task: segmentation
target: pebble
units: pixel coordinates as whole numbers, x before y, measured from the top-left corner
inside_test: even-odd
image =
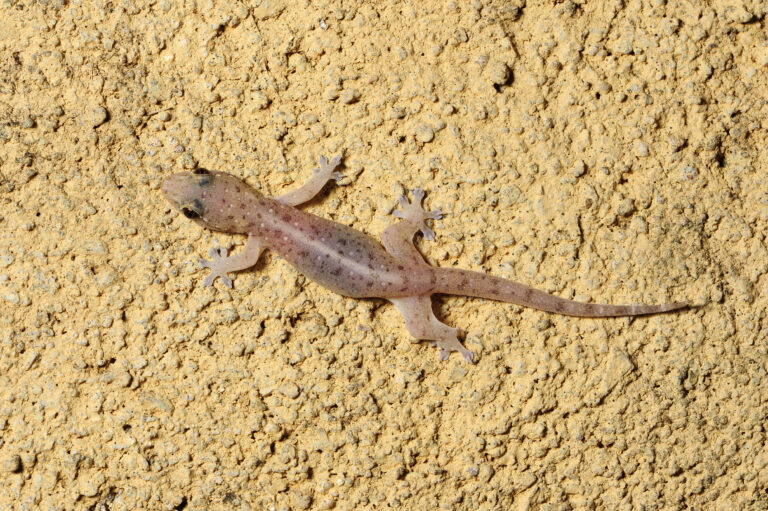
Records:
[[[509,68],[506,63],[498,61],[494,61],[489,67],[488,71],[491,82],[496,85],[501,85],[505,84],[508,80],[510,76],[511,72]]]
[[[433,129],[429,126],[425,124],[421,124],[416,128],[415,135],[420,142],[425,143],[431,142],[434,138],[434,133]]]
[[[650,152],[649,145],[645,142],[639,139],[636,139],[633,144],[633,149],[636,156],[641,157],[645,157],[649,156]]]
[[[109,112],[105,107],[101,106],[97,106],[91,108],[84,113],[82,117],[83,123],[88,126],[95,128],[101,125],[106,122],[109,117]]]
[[[11,473],[16,473],[21,472],[22,468],[22,462],[21,458],[18,454],[14,454],[6,457],[3,461],[2,467],[4,472]]]
[[[280,393],[286,397],[293,399],[297,398],[299,396],[300,390],[296,384],[292,382],[288,382],[280,385],[278,389]]]
[[[340,98],[341,102],[347,104],[351,104],[356,102],[360,99],[361,95],[360,91],[355,88],[347,89],[342,92]]]

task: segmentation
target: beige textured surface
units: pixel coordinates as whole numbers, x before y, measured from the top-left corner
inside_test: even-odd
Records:
[[[6,0],[0,9],[0,510],[13,509],[551,509],[765,509],[768,505],[768,452],[766,442],[768,259],[768,80],[765,2],[671,0],[358,3],[354,2],[229,2]],[[270,194],[289,190],[308,175],[317,155],[346,151],[347,179],[308,209],[379,236],[402,188],[425,187],[429,206],[446,210],[436,243],[419,243],[430,262],[496,273],[569,297],[611,303],[689,299],[706,305],[698,310],[641,319],[579,320],[481,300],[442,298],[435,308],[448,323],[464,328],[480,363],[440,362],[435,348],[411,342],[395,309],[383,301],[348,301],[306,281],[270,254],[253,271],[236,275],[234,290],[203,288],[195,260],[217,242],[236,249],[242,238],[206,232],[172,212],[158,191],[164,175],[197,165],[230,171]]]

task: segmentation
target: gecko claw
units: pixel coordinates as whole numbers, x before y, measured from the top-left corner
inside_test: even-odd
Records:
[[[398,203],[402,209],[393,211],[394,216],[412,224],[417,230],[421,232],[424,238],[431,241],[435,239],[435,231],[426,226],[426,220],[430,219],[434,220],[441,219],[444,215],[442,211],[438,209],[428,212],[423,209],[421,203],[426,194],[422,188],[416,188],[413,192],[414,202],[409,201],[405,195],[401,195],[398,199]]]
[[[212,260],[208,260],[201,258],[197,259],[201,268],[207,268],[211,269],[211,273],[204,279],[203,284],[205,286],[212,286],[216,278],[220,277],[223,285],[228,288],[232,288],[233,284],[231,278],[228,277],[226,271],[222,271],[223,262],[227,259],[228,251],[226,248],[221,248],[218,252],[215,248],[211,248],[209,254]]]
[[[337,182],[341,181],[345,176],[340,172],[335,170],[341,163],[342,155],[340,154],[334,157],[329,161],[326,157],[321,155],[318,159],[319,166],[312,170],[315,175],[323,175],[329,180],[333,180]]]

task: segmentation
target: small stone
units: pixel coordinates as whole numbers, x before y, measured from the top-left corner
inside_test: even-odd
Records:
[[[585,174],[586,170],[586,166],[584,162],[581,160],[577,160],[574,165],[572,171],[573,175],[578,178]]]
[[[358,89],[353,88],[349,89],[343,91],[340,97],[341,101],[346,104],[350,104],[354,103],[360,99],[361,95]]]
[[[635,154],[639,157],[646,157],[650,154],[649,145],[645,142],[639,139],[634,141],[634,147],[633,147]]]
[[[627,217],[634,213],[636,209],[633,199],[628,198],[621,202],[618,208],[617,212],[620,216]]]
[[[506,84],[509,79],[510,75],[510,70],[506,63],[498,61],[492,63],[489,67],[489,77],[492,83],[496,85],[501,85]]]
[[[677,152],[684,147],[686,143],[686,139],[678,135],[671,135],[668,140],[672,152]]]
[[[428,143],[434,139],[434,132],[432,128],[425,124],[421,124],[416,128],[415,135],[418,140],[423,143]]]
[[[82,496],[89,497],[95,497],[99,492],[99,486],[103,483],[105,479],[103,475],[99,474],[94,477],[87,478],[81,481],[79,485],[79,492]]]
[[[280,393],[286,397],[293,399],[297,398],[299,396],[300,390],[298,386],[294,382],[285,383],[281,385],[278,389]]]
[[[260,91],[255,91],[252,96],[252,104],[255,109],[262,110],[266,108],[270,105],[270,100],[264,92]]]
[[[301,492],[294,492],[292,496],[293,504],[296,509],[308,509],[312,502],[311,496]]]
[[[230,351],[231,354],[238,357],[243,355],[245,352],[245,345],[242,343],[235,343],[235,344],[231,346]]]
[[[189,153],[184,153],[181,160],[183,168],[189,170],[197,168],[198,164],[196,158]]]
[[[392,118],[397,119],[401,119],[406,116],[406,111],[403,107],[399,106],[394,106],[391,110],[391,114]]]
[[[96,128],[106,122],[109,118],[109,113],[105,107],[101,106],[97,106],[92,108],[88,111],[83,114],[82,119],[84,125],[92,128]]]
[[[753,14],[746,10],[746,9],[742,4],[737,6],[732,6],[726,7],[725,12],[726,16],[729,21],[736,23],[745,24],[751,22],[754,17]]]
[[[22,462],[21,458],[18,454],[14,454],[9,456],[4,460],[2,465],[3,471],[10,473],[19,473],[22,469]]]
[[[132,381],[132,377],[130,373],[125,370],[121,370],[118,374],[115,380],[117,384],[123,387],[127,387],[131,385]]]

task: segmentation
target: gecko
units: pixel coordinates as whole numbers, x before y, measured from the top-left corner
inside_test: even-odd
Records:
[[[228,289],[233,285],[228,273],[246,269],[256,264],[264,249],[275,251],[306,277],[339,294],[355,298],[382,298],[391,302],[403,316],[406,328],[414,338],[433,342],[440,350],[440,358],[445,361],[451,352],[459,352],[467,362],[474,362],[474,354],[464,347],[459,337],[461,330],[448,326],[436,317],[432,308],[432,294],[462,295],[512,303],[558,314],[581,317],[605,317],[646,315],[678,310],[690,306],[686,301],[656,305],[643,304],[617,305],[585,303],[563,298],[513,281],[488,274],[462,269],[429,266],[414,244],[414,238],[419,232],[426,240],[435,240],[435,233],[426,223],[444,216],[440,210],[427,211],[421,206],[425,195],[421,189],[414,189],[412,202],[404,195],[398,198],[400,209],[394,211],[397,222],[384,230],[381,244],[371,237],[346,225],[305,212],[296,207],[314,198],[329,181],[338,181],[344,177],[336,169],[342,164],[340,154],[330,160],[321,156],[311,178],[296,190],[274,197],[266,196],[231,174],[199,168],[194,171],[174,174],[163,180],[162,191],[169,202],[185,217],[206,228],[216,231],[248,235],[245,246],[239,253],[230,256],[225,248],[209,250],[211,260],[199,259],[200,266],[211,270],[203,283],[209,287],[218,277]]]

